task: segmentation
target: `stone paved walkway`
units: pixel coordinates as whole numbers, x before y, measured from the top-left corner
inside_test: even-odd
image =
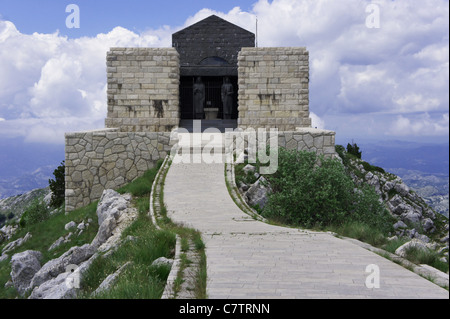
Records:
[[[449,298],[449,293],[444,289],[408,270],[378,255],[348,241],[339,239],[327,233],[318,233],[269,225],[252,219],[238,208],[230,197],[225,184],[223,164],[172,164],[167,175],[164,190],[164,196],[169,216],[174,222],[181,223],[201,231],[206,245],[207,269],[207,293],[209,298],[348,298]],[[372,273],[366,272],[366,267],[371,264],[378,265],[380,272],[380,288],[366,288],[366,278]]]

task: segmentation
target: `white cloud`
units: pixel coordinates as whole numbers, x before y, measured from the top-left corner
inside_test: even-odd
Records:
[[[397,118],[392,124],[391,128],[387,133],[387,135],[402,136],[421,136],[425,135],[430,136],[437,136],[448,135],[449,131],[449,113],[443,114],[440,118],[436,119],[432,119],[429,114],[425,113],[419,117],[410,119],[400,115]]]
[[[315,128],[322,129],[326,129],[325,123],[324,120],[323,120],[313,112],[310,112],[311,124],[312,127]]]
[[[315,126],[339,130],[377,136],[388,134],[403,136],[404,132],[447,136],[449,93],[448,1],[442,0],[421,1],[417,0],[401,1],[379,0],[375,2],[380,7],[381,28],[371,30],[365,26],[367,0],[306,0],[302,1],[284,0],[260,0],[255,3],[251,12],[246,12],[237,7],[225,13],[203,8],[179,26],[165,26],[156,30],[149,30],[139,34],[118,26],[107,33],[76,39],[69,39],[58,34],[21,34],[11,22],[0,20],[0,118],[5,118],[1,126],[14,120],[16,125],[30,125],[42,129],[50,127],[53,133],[103,127],[106,110],[106,81],[105,56],[108,49],[115,46],[146,47],[171,47],[171,34],[210,15],[214,14],[255,33],[256,15],[258,19],[258,46],[306,46],[310,53],[310,103],[311,117]],[[22,128],[22,133],[39,140],[36,130]],[[351,125],[334,121],[350,118]],[[0,134],[9,134],[4,130],[0,130]]]

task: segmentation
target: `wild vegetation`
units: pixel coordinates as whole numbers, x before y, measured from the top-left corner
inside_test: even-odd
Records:
[[[264,175],[264,186],[268,191],[260,189],[262,193],[256,193],[256,199],[267,198],[263,206],[253,205],[254,210],[273,223],[308,229],[331,231],[341,236],[354,238],[393,253],[401,246],[411,240],[413,231],[424,239],[440,243],[445,235],[445,227],[449,220],[440,214],[435,214],[411,189],[404,194],[406,187],[396,175],[386,172],[383,168],[372,165],[362,160],[362,153],[356,143],[349,143],[346,150],[342,145],[336,145],[336,151],[340,158],[328,159],[314,153],[302,151],[279,149],[278,170],[274,175]],[[400,232],[393,226],[400,220],[388,208],[387,204],[400,196],[404,204],[417,207],[425,213],[433,215],[433,229],[423,238],[425,231],[422,223],[406,222],[402,235],[394,236]],[[258,184],[260,162],[250,164],[256,169],[249,168],[247,162],[235,165],[235,179],[243,198],[247,198],[249,205],[251,201],[246,192]],[[442,254],[446,251],[444,247],[439,254],[432,249],[428,250],[408,249],[405,257],[416,263],[424,263],[448,273],[448,262],[443,260]],[[389,191],[384,191],[384,183],[391,183]],[[367,181],[368,175],[373,176],[373,180]],[[398,184],[401,188],[391,187]]]
[[[103,255],[95,259],[83,277],[79,298],[126,299],[156,299],[161,298],[170,269],[170,265],[151,265],[159,257],[173,258],[175,251],[176,233],[183,239],[193,240],[196,248],[201,254],[204,272],[200,273],[196,284],[197,296],[205,296],[206,286],[206,262],[204,254],[204,245],[199,234],[189,229],[173,225],[166,216],[162,224],[162,229],[157,229],[148,214],[149,210],[149,198],[154,180],[162,163],[160,160],[154,168],[148,171],[142,176],[117,191],[122,194],[128,193],[132,195],[132,203],[138,211],[138,217],[122,234],[123,243],[115,251]],[[32,205],[28,207],[18,223],[18,230],[8,242],[24,237],[28,232],[32,234],[32,238],[19,247],[10,252],[10,256],[26,250],[36,250],[42,252],[43,256],[42,265],[52,259],[59,257],[71,247],[91,243],[98,231],[98,226],[96,212],[97,202],[76,210],[66,216],[63,203],[57,210],[51,210],[50,205],[46,205],[42,196],[34,201]],[[22,298],[13,287],[4,285],[10,280],[11,267],[8,258],[0,263],[0,298]],[[91,221],[89,226],[78,236],[72,236],[71,241],[63,244],[53,250],[48,249],[59,237],[69,235],[69,231],[64,226],[72,220],[77,224],[87,220]],[[101,282],[127,262],[129,266],[123,271],[112,288],[97,294],[93,294]],[[52,190],[57,189],[61,182],[62,165],[54,171],[55,178],[52,185]],[[7,242],[0,243],[0,252],[4,247]],[[160,199],[163,204],[162,194]],[[179,281],[184,281],[180,276]]]

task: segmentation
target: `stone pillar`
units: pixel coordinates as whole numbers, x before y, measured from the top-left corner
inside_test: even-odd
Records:
[[[239,112],[238,127],[243,129],[250,128],[276,128],[280,131],[294,131],[299,127],[307,128],[312,126],[309,116],[309,52],[304,48],[276,48],[243,48],[239,54],[238,60],[239,92]]]
[[[179,101],[179,86],[180,70],[179,53],[173,48],[111,48],[107,54],[108,112],[105,122],[107,128],[117,128],[123,132],[169,132],[174,128],[178,127],[180,118]]]

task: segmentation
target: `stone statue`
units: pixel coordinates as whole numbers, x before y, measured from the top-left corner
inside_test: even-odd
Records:
[[[223,118],[226,119],[231,119],[233,108],[233,86],[230,82],[228,77],[225,77],[225,82],[222,86],[221,91],[221,95],[223,106]]]
[[[204,114],[205,92],[205,86],[202,82],[200,77],[197,77],[196,81],[193,86],[194,104],[195,119],[203,119]]]

